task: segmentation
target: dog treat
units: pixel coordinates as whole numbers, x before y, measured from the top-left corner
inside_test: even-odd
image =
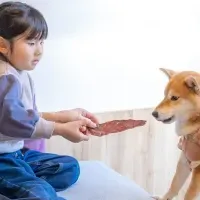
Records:
[[[110,121],[100,124],[99,124],[97,128],[89,128],[85,131],[88,133],[97,136],[108,135],[108,134],[121,132],[126,130],[135,128],[136,127],[142,126],[146,124],[146,121],[144,120],[137,120],[129,119],[127,120],[114,120]]]

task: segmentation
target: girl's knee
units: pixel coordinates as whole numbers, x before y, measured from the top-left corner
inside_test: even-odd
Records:
[[[56,173],[56,175],[53,180],[50,181],[53,186],[57,192],[62,191],[66,189],[75,183],[76,183],[80,175],[80,168],[79,163],[76,159],[72,157],[66,156],[62,161],[60,170]]]
[[[71,182],[71,184],[75,184],[73,183],[77,182],[78,179],[80,175],[80,166],[78,160],[77,161],[74,157],[75,168],[74,166],[74,177]]]
[[[71,157],[71,165],[69,162],[69,166],[70,164],[71,166],[69,169],[68,166],[67,167],[68,163],[64,163],[63,173],[63,177],[65,177],[65,180],[63,186],[65,189],[70,186],[77,182],[78,179],[80,175],[80,168],[78,160],[75,160],[77,159]]]

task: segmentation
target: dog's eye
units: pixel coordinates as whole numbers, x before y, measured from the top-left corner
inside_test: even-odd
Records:
[[[175,101],[179,99],[179,97],[177,96],[172,96],[171,99],[173,101]]]

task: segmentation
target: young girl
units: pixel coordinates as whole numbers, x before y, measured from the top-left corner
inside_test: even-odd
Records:
[[[48,33],[48,28],[45,19],[39,11],[26,4],[19,2],[5,2],[0,5],[0,194],[10,199],[43,200],[50,200],[64,199],[57,196],[56,192],[66,189],[77,181],[80,172],[78,163],[76,159],[72,157],[44,153],[24,148],[24,140],[37,140],[41,138],[48,139],[55,135],[59,135],[73,142],[78,142],[89,139],[87,135],[82,134],[87,127],[96,127],[97,120],[94,115],[82,109],[77,109],[52,113],[38,113],[36,106],[33,82],[27,71],[34,69],[41,58],[43,53],[43,45]]]

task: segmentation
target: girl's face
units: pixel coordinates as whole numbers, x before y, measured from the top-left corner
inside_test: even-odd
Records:
[[[13,66],[14,67],[18,70],[33,70],[37,64],[40,60],[42,56],[43,52],[43,40],[34,39],[30,40],[28,40],[26,39],[26,35],[20,35],[12,40],[12,42],[9,46],[9,49],[6,57]]]

